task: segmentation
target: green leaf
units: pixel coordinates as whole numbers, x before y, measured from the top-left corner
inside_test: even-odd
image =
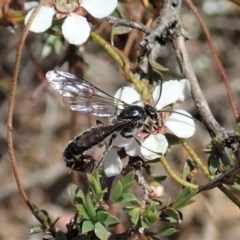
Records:
[[[70,184],[69,189],[71,198],[73,199],[74,203],[83,204],[85,202],[85,198],[84,194],[81,189],[79,189],[77,185],[73,184]]]
[[[47,211],[43,209],[39,209],[37,206],[33,205],[33,209],[34,215],[35,215],[40,219],[41,219],[42,224],[42,228],[47,229],[49,228],[51,224],[51,220]]]
[[[125,192],[131,187],[132,187],[135,182],[134,179],[134,172],[132,171],[130,172],[122,178],[121,182],[123,187],[123,192]]]
[[[179,231],[173,226],[168,226],[166,227],[161,228],[159,232],[157,233],[162,237],[167,237]]]
[[[107,212],[103,211],[98,211],[97,214],[97,221],[101,223],[107,228],[111,226],[115,225],[119,223],[119,219],[116,217]]]
[[[67,240],[67,238],[64,232],[58,231],[56,231],[55,238],[57,240]]]
[[[167,179],[167,176],[165,175],[161,175],[159,176],[152,176],[151,181],[151,182],[155,182],[154,181],[158,183],[161,183]]]
[[[95,225],[95,233],[97,237],[101,240],[108,240],[109,236],[109,234],[107,230],[101,223],[97,222]]]
[[[139,202],[135,195],[131,193],[126,193],[122,194],[122,196],[115,202],[134,202],[139,203]]]
[[[157,214],[157,213],[150,211],[145,211],[145,212],[143,216],[146,221],[146,222],[151,223],[155,223],[159,218]]]
[[[145,229],[148,229],[150,227],[149,223],[147,219],[141,216],[140,219],[140,226]]]
[[[196,166],[193,160],[189,159],[188,158],[185,162],[183,170],[183,179],[188,181],[189,179],[189,174],[194,170]]]
[[[216,174],[218,170],[220,164],[219,159],[218,157],[213,154],[211,154],[208,160],[209,170],[211,174]]]
[[[43,232],[42,226],[33,226],[32,228],[31,226],[30,233],[30,234],[34,234]]]
[[[75,207],[77,208],[78,214],[84,218],[85,219],[90,219],[90,217],[87,212],[84,205],[82,204],[76,204]]]
[[[125,26],[116,24],[112,27],[111,36],[111,42],[113,42],[114,36],[117,35],[123,35],[129,33],[132,29],[132,28]]]
[[[145,211],[143,215],[143,216],[147,223],[152,223],[156,222],[159,218],[158,216],[158,212],[156,206],[157,203],[155,202],[151,202],[149,206]]]
[[[92,188],[93,192],[97,193],[97,192],[101,191],[101,185],[99,177],[100,176],[96,173],[92,174],[87,174],[87,176],[89,183]]]
[[[57,54],[61,53],[63,45],[62,41],[60,36],[49,34],[45,32],[42,36],[42,42],[44,42],[44,43],[41,55],[42,59],[44,59],[48,57],[51,53],[56,52]]]
[[[96,171],[94,174],[87,174],[88,179],[90,187],[92,191],[92,193],[94,197],[97,202],[101,200],[102,200],[103,196],[106,191],[107,190],[102,190],[101,188],[101,184],[100,180],[99,175]]]
[[[128,211],[128,216],[129,214],[130,219],[133,224],[137,224],[140,216],[140,208],[138,207],[133,208],[132,210]]]
[[[157,62],[153,60],[149,60],[150,66],[155,70],[157,70],[161,72],[166,72],[170,70]]]
[[[172,207],[178,209],[189,204],[193,202],[194,201],[190,201],[190,200],[195,194],[196,193],[192,191],[191,188],[184,188],[180,194],[178,196],[172,205]]]
[[[90,220],[85,220],[84,222],[83,220],[82,227],[82,233],[86,233],[92,231],[94,229],[94,225],[92,221]]]
[[[43,59],[47,58],[49,55],[50,57],[50,55],[53,51],[53,50],[52,46],[48,45],[49,44],[44,44],[43,49],[42,47],[41,58]]]
[[[159,77],[162,81],[163,78],[163,76],[162,72],[167,72],[168,70],[167,68],[161,65],[155,61],[153,60],[149,60],[150,66],[151,66],[154,73],[158,75],[158,79]]]
[[[160,216],[159,216],[161,220],[167,222],[172,223],[176,223],[177,221],[177,223],[181,222],[183,217],[181,212],[176,210],[176,209],[168,207],[166,208],[161,212]]]
[[[55,40],[54,49],[57,54],[60,55],[62,51],[63,47],[63,43],[59,38]]]
[[[95,221],[96,219],[96,211],[91,199],[89,195],[90,194],[87,194],[85,200],[85,204],[84,206],[86,210],[88,215],[92,221]]]
[[[121,196],[123,192],[123,188],[122,184],[119,180],[112,186],[110,194],[110,201],[113,203],[117,202],[117,201]]]

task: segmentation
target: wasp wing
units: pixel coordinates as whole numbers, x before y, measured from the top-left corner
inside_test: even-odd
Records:
[[[78,77],[75,75],[67,72],[56,70],[52,70],[46,73],[46,77],[49,83],[53,88],[55,90],[61,95],[68,104],[72,110],[81,112],[90,113],[96,116],[103,117],[108,117],[114,115],[116,111],[116,107],[114,103],[115,99],[110,95],[106,93],[87,81]]]

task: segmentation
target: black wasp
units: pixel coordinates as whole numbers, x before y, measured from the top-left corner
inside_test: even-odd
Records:
[[[81,112],[90,113],[99,117],[112,117],[110,125],[100,124],[81,133],[68,143],[63,154],[63,158],[66,163],[66,166],[74,170],[91,172],[96,166],[96,160],[90,155],[84,153],[95,146],[105,143],[107,148],[110,148],[113,140],[118,134],[125,138],[131,138],[138,130],[144,130],[148,132],[152,132],[156,130],[159,124],[159,118],[157,110],[153,107],[146,104],[142,107],[137,105],[130,105],[119,100],[106,93],[90,83],[70,73],[56,70],[47,72],[46,77],[51,86],[60,94],[69,105],[72,110]],[[116,101],[121,108],[116,106]]]

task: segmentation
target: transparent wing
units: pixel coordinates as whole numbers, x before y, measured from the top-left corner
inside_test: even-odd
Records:
[[[55,70],[53,70],[46,73],[46,77],[49,83],[64,99],[69,105],[72,110],[77,111],[83,112],[90,113],[96,116],[104,117],[108,117],[114,115],[116,111],[117,106],[113,103],[117,101],[110,95],[101,90],[90,83],[80,78],[73,74],[66,72]],[[122,103],[124,105],[126,104]]]

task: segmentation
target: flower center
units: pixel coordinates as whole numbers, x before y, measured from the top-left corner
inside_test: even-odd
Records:
[[[65,13],[67,14],[75,11],[80,5],[78,0],[55,0],[55,7],[57,11],[61,13]]]

